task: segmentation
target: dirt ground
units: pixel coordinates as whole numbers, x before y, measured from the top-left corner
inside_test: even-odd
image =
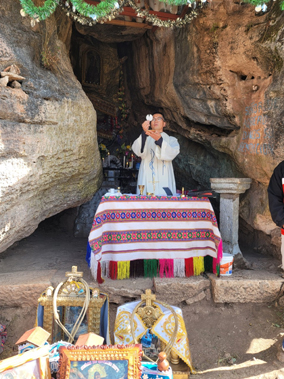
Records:
[[[250,379],[255,378],[284,379],[284,353],[281,354],[280,346],[284,337],[284,309],[274,304],[216,304],[212,301],[205,300],[191,305],[179,304],[182,309],[189,340],[193,366],[197,371],[196,378],[213,379],[222,378],[226,379],[237,378]],[[69,232],[50,223],[44,222],[39,227],[34,234],[11,247],[0,256],[0,273],[19,272],[30,270],[41,271],[49,269],[56,269],[61,276],[58,282],[64,279],[64,271],[70,271],[72,265],[77,265],[79,271],[84,271],[84,277],[88,282],[92,279],[85,260],[86,248],[86,239],[74,238]],[[0,306],[0,323],[5,324],[7,328],[8,338],[4,346],[4,352],[0,355],[0,359],[16,354],[15,342],[25,331],[34,327],[36,312],[35,307],[25,308],[4,308]],[[252,264],[259,269],[262,265],[264,270],[276,270],[278,262],[266,257],[253,255]],[[117,306],[110,303],[110,326],[113,327]],[[278,353],[280,358],[282,362],[277,358]]]

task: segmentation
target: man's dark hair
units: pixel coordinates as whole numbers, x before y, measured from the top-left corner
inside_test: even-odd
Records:
[[[163,112],[157,109],[154,109],[152,113],[152,115],[157,114],[161,114],[165,122],[165,117]]]

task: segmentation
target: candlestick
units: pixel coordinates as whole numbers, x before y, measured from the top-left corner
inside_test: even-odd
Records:
[[[123,168],[125,168],[126,161],[126,157],[124,155],[123,160]]]

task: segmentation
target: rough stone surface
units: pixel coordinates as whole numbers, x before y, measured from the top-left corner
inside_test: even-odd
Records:
[[[77,237],[83,237],[88,238],[92,225],[97,208],[100,202],[103,195],[108,192],[108,190],[111,186],[110,182],[104,181],[100,189],[96,193],[92,199],[88,202],[79,207],[79,211],[75,221],[74,235]]]
[[[154,286],[157,298],[162,301],[175,305],[185,301],[189,304],[194,302],[199,301],[206,297],[205,291],[210,288],[210,281],[202,277],[198,276],[199,277],[181,278],[154,278]],[[208,292],[207,295],[208,298]]]
[[[212,287],[212,294],[214,302],[219,303],[247,303],[251,302],[256,303],[267,303],[275,300],[283,283],[283,279],[279,275],[267,272],[266,273],[248,270],[246,271],[236,271],[230,276],[225,276],[218,278],[212,274],[209,275]]]
[[[119,305],[129,301],[141,300],[141,294],[145,293],[145,289],[153,289],[153,280],[150,278],[124,279],[126,280],[113,280],[106,278],[103,284],[99,285],[102,292],[106,292],[109,296],[111,302]]]
[[[20,16],[21,3],[8,0],[0,3],[0,72],[12,64],[17,65],[26,79],[20,89],[0,86],[0,252],[32,233],[41,221],[61,211],[81,204],[89,200],[99,187],[101,180],[101,162],[97,146],[96,125],[96,112],[73,73],[67,49],[62,40],[68,45],[68,35],[66,28],[70,31],[71,22],[61,15],[62,24],[66,27],[64,34],[56,34],[56,24],[54,16],[32,28],[28,19]],[[49,64],[53,59],[56,63],[48,70],[41,65],[40,58],[43,52],[50,53]]]
[[[132,110],[125,133],[130,143],[141,133],[141,121],[158,106],[162,109],[168,122],[167,129],[179,138],[182,153],[174,161],[178,187],[188,189],[209,187],[209,177],[247,177],[252,179],[252,186],[240,199],[240,216],[244,220],[242,236],[263,252],[279,256],[279,241],[270,218],[267,199],[267,185],[273,169],[284,158],[283,121],[283,70],[284,48],[283,29],[284,17],[277,2],[272,3],[265,14],[256,15],[253,5],[222,0],[207,6],[191,24],[179,29],[154,28],[148,31],[110,25],[99,25],[89,28],[78,25],[78,33],[97,46],[109,43],[116,58],[116,71],[107,75],[107,88],[111,88],[111,76],[119,78],[120,64],[124,73],[128,108]],[[31,233],[41,220],[63,210],[87,202],[100,186],[100,162],[96,140],[96,114],[73,73],[69,58],[72,29],[70,20],[59,11],[44,23],[38,23],[31,29],[29,18],[21,18],[19,2],[8,0],[0,4],[0,72],[13,64],[17,65],[26,79],[21,89],[0,86],[0,160],[1,197],[0,252]],[[49,52],[56,63],[52,72],[41,67],[42,52]],[[56,26],[55,15],[60,21]],[[111,94],[117,91],[116,84]]]
[[[15,272],[4,274],[0,274],[0,302],[2,307],[25,307],[36,306],[39,296],[47,287],[51,285],[50,277],[57,271],[55,270],[48,270],[46,271],[42,271],[34,272],[36,271]]]
[[[76,23],[76,28],[81,34],[86,35],[90,35],[96,39],[103,42],[108,43],[116,43],[130,41],[140,38],[146,31],[146,29],[140,28],[110,25],[103,25],[97,24],[91,28],[84,26],[79,23]]]
[[[206,294],[205,291],[200,292],[198,295],[197,295],[191,298],[186,300],[185,302],[189,305],[202,300],[205,298],[206,298]]]
[[[282,133],[283,129],[283,112],[282,108],[283,90],[281,85],[284,76],[283,63],[283,14],[276,3],[265,14],[256,16],[254,6],[245,3],[233,4],[224,0],[203,10],[199,16],[187,27],[176,30],[161,29],[146,32],[140,39],[132,43],[132,49],[126,62],[127,82],[131,96],[131,108],[135,113],[132,124],[137,126],[137,135],[140,130],[144,116],[158,106],[162,109],[168,122],[168,129],[187,139],[181,144],[189,148],[183,149],[173,164],[178,175],[178,187],[187,186],[191,189],[208,184],[210,177],[237,177],[245,177],[253,179],[252,187],[241,197],[240,214],[259,236],[261,232],[267,235],[267,247],[271,242],[271,235],[264,221],[271,222],[268,206],[266,188],[274,167],[284,158]],[[260,214],[263,218],[260,224]]]

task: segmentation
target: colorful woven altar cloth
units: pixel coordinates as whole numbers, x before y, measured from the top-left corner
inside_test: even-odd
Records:
[[[221,239],[214,211],[208,198],[183,197],[145,196],[132,196],[124,195],[119,197],[113,196],[103,197],[97,210],[89,237],[89,243],[92,249],[90,263],[92,274],[97,279],[98,262],[115,262],[130,261],[142,259],[147,260],[158,259],[162,262],[169,260],[187,260],[188,258],[210,256],[215,260],[215,267],[222,257]]]

